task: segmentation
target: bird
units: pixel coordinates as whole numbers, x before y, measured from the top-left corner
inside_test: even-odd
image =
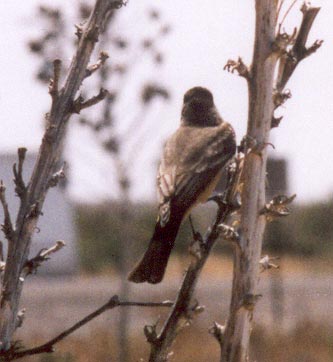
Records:
[[[221,177],[223,167],[227,165],[235,154],[236,150],[236,137],[233,127],[220,116],[214,102],[212,93],[206,88],[197,86],[188,90],[184,95],[181,116],[180,126],[172,136],[166,141],[157,176],[158,215],[154,231],[146,251],[140,260],[128,276],[128,280],[137,283],[147,282],[153,284],[161,282],[164,276],[170,254],[175,242],[178,231],[182,222],[197,204],[206,202],[213,191]]]

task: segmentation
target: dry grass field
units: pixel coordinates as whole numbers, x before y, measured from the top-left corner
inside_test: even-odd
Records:
[[[326,362],[333,361],[333,267],[328,260],[303,260],[284,258],[280,262],[281,270],[262,273],[258,292],[263,295],[257,306],[255,313],[255,325],[252,337],[250,361],[263,362]],[[22,305],[27,309],[25,325],[19,330],[18,338],[23,340],[27,346],[33,346],[52,337],[101,305],[111,296],[119,292],[121,279],[110,270],[102,275],[88,276],[82,275],[64,279],[34,277],[26,283]],[[174,354],[170,361],[195,361],[206,362],[218,361],[218,346],[214,339],[207,331],[215,320],[222,324],[227,316],[228,301],[230,297],[231,263],[229,259],[211,258],[202,275],[196,296],[201,305],[205,305],[205,311],[194,319],[191,327],[184,329],[174,345]],[[30,357],[24,361],[53,362],[86,362],[91,361],[102,362],[117,361],[117,348],[116,333],[119,316],[119,308],[106,313],[78,331],[69,338],[58,344],[56,354]],[[132,307],[130,311],[130,321],[129,334],[131,361],[146,360],[149,349],[144,337],[142,329],[145,324],[153,324],[159,317],[162,324],[168,310]],[[173,260],[165,280],[162,284],[154,286],[146,285],[132,286],[130,299],[143,301],[173,299],[181,280],[182,271],[186,261]]]

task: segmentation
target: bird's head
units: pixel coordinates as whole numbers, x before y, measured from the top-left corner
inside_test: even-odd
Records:
[[[215,126],[219,124],[217,111],[215,107],[212,93],[208,89],[201,87],[194,87],[187,91],[184,96],[183,100],[182,115],[182,124],[186,126],[200,126],[204,127],[211,126]]]

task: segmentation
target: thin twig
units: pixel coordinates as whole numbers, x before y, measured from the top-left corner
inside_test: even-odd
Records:
[[[102,66],[106,61],[109,57],[108,53],[103,51],[101,51],[99,57],[98,61],[94,64],[91,65],[87,67],[86,72],[86,77],[88,77],[90,76]]]
[[[107,96],[108,92],[106,89],[101,88],[98,94],[97,95],[92,97],[86,101],[85,102],[82,96],[80,96],[74,101],[72,111],[74,113],[78,113],[78,114],[84,109],[92,106],[98,103],[104,99]]]
[[[50,259],[49,255],[58,251],[64,247],[66,245],[64,241],[60,240],[56,242],[56,244],[51,247],[47,249],[41,249],[34,258],[30,259],[27,261],[23,270],[24,274],[27,275],[32,274],[36,272],[38,267],[44,262]]]
[[[23,166],[27,150],[27,149],[22,147],[18,149],[18,165],[14,162],[13,169],[15,187],[15,191],[18,196],[22,199],[25,197],[26,193],[26,187],[25,183],[23,179]]]
[[[13,240],[13,236],[14,232],[13,227],[11,220],[9,209],[5,194],[6,188],[4,185],[2,180],[0,180],[0,202],[1,202],[4,213],[4,222],[1,226],[2,231],[3,231],[8,242],[12,242]]]
[[[54,352],[54,345],[56,344],[83,326],[106,311],[112,309],[116,307],[131,306],[146,307],[170,307],[174,304],[172,301],[154,302],[140,302],[124,301],[120,301],[117,295],[114,295],[109,301],[99,308],[78,322],[49,341],[39,346],[29,349],[18,351],[10,351],[0,354],[0,361],[9,361],[19,359],[26,356],[38,354],[43,353],[49,353]]]
[[[276,21],[276,23],[278,19],[284,2],[284,0],[280,0],[279,3],[277,11]]]
[[[283,17],[279,25],[279,28],[281,28],[283,24],[284,21],[288,15],[291,10],[298,0],[294,0],[289,7]],[[280,7],[277,12],[278,15],[279,13],[279,12],[281,9],[281,7]],[[281,5],[282,7],[282,4]]]
[[[308,37],[310,31],[314,21],[320,9],[319,7],[310,7],[304,4],[301,9],[303,16],[302,21],[293,46],[286,56],[282,57],[280,60],[278,72],[276,90],[281,93],[298,65],[304,58],[308,56],[314,52],[321,46],[323,42],[322,40],[318,40],[310,47],[306,49],[306,44]]]

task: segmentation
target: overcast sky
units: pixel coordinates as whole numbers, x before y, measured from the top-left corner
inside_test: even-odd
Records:
[[[168,1],[156,0],[152,4],[162,10],[163,18],[172,25],[172,32],[161,45],[166,57],[164,66],[155,74],[143,74],[145,66],[137,76],[137,80],[160,78],[172,91],[172,100],[164,104],[158,101],[151,110],[143,133],[149,131],[149,137],[144,140],[148,144],[131,165],[131,174],[137,181],[131,194],[137,199],[153,198],[155,194],[154,186],[155,180],[154,170],[163,140],[177,128],[183,93],[189,88],[197,85],[206,86],[213,92],[216,104],[222,116],[234,126],[239,141],[245,133],[247,110],[247,94],[245,81],[222,70],[228,59],[242,56],[246,63],[250,63],[253,44],[254,20],[254,0],[229,1],[215,0]],[[333,194],[333,105],[332,37],[333,2],[329,0],[317,1],[312,3],[322,7],[311,33],[310,42],[318,38],[325,41],[323,47],[314,55],[302,62],[288,85],[293,95],[282,110],[284,118],[280,127],[272,131],[272,141],[276,148],[272,155],[287,158],[290,173],[289,186],[290,192],[297,193],[300,202],[322,199]],[[26,40],[44,30],[35,16],[35,8],[39,1],[10,0],[1,4],[0,61],[0,77],[2,85],[0,89],[0,150],[14,150],[20,146],[26,146],[29,150],[38,149],[42,133],[42,117],[50,103],[46,88],[38,85],[34,78],[37,61],[26,49]],[[70,161],[72,180],[70,194],[77,199],[95,201],[115,194],[115,183],[109,161],[96,146],[89,132],[72,125],[69,136],[68,157]],[[121,25],[128,35],[140,33],[145,25],[143,19],[147,1],[132,1],[121,12]],[[290,30],[300,22],[300,2],[290,14],[285,26]],[[74,1],[58,0],[51,3],[73,8]],[[66,65],[71,59],[64,59]],[[133,111],[128,104],[129,112]]]

